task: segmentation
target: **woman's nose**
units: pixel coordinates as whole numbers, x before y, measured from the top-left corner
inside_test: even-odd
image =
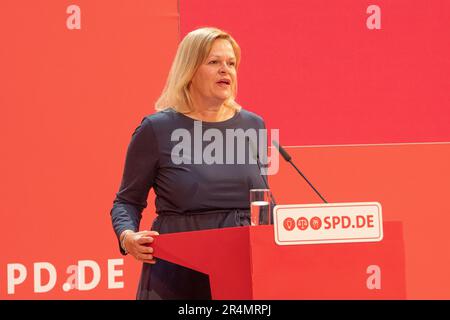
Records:
[[[225,63],[221,64],[221,65],[219,69],[219,71],[222,75],[222,73],[226,73],[230,70],[227,69],[229,68],[227,64]]]

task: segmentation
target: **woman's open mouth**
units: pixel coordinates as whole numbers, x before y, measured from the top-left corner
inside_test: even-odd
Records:
[[[223,87],[227,87],[231,85],[231,81],[228,79],[222,79],[216,82],[219,86]]]

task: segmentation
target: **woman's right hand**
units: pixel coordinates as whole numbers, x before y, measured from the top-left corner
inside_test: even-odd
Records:
[[[150,245],[154,240],[154,236],[159,235],[159,233],[155,231],[146,231],[134,232],[131,230],[126,230],[122,232],[120,239],[123,244],[124,249],[136,259],[142,261],[146,263],[155,264],[156,262],[153,256],[153,249]],[[126,239],[122,242],[123,237]]]

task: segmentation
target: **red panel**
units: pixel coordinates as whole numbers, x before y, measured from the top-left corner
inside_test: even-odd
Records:
[[[117,279],[125,281],[125,289],[108,289],[107,259],[121,258],[112,229],[109,213],[115,194],[118,190],[127,147],[134,129],[145,115],[153,113],[153,103],[161,92],[179,39],[177,1],[119,0],[79,0],[74,3],[81,9],[81,30],[69,30],[65,24],[70,15],[65,10],[75,2],[50,0],[30,1],[9,0],[0,2],[0,37],[2,42],[0,52],[0,102],[2,114],[0,176],[2,232],[4,243],[0,260],[0,298],[66,299],[75,298],[134,298],[141,265],[130,258],[125,258],[124,276]],[[101,281],[94,290],[80,292],[63,292],[62,287],[67,278],[66,267],[84,259],[93,260],[101,266]],[[58,277],[56,285],[50,292],[33,295],[33,262],[48,262],[56,266]],[[7,295],[6,267],[11,263],[21,263],[27,266],[28,275],[24,283],[17,286],[15,295]]]
[[[272,229],[270,233],[264,234],[252,233],[253,255],[253,277],[254,299],[398,299],[406,299],[404,249],[402,230],[402,224],[398,222],[385,222],[383,226],[384,236],[382,242],[342,244],[330,244],[291,246],[278,246],[274,243]],[[367,281],[368,277],[367,268],[375,265],[380,268],[381,288],[376,290],[367,288]]]
[[[377,201],[383,206],[383,221],[398,220],[403,222],[405,242],[407,297],[411,299],[448,299],[450,295],[450,264],[448,228],[450,224],[450,205],[447,200],[450,187],[450,143],[445,144],[424,144],[372,146],[344,146],[287,148],[297,166],[325,198],[329,202],[338,202]],[[282,204],[309,203],[318,203],[322,201],[289,164],[283,161],[278,174],[270,177],[270,185],[278,202]]]
[[[425,1],[395,0],[380,0],[375,3],[364,0],[324,1],[302,0],[270,1],[249,0],[209,1],[207,6],[200,0],[182,0],[180,6],[182,36],[192,29],[206,25],[213,25],[229,31],[242,47],[242,66],[239,73],[239,94],[238,99],[243,106],[264,116],[269,127],[280,129],[280,139],[286,145],[438,141],[450,141],[450,81],[450,44],[448,33],[450,26],[450,2],[446,0]],[[376,3],[381,9],[381,30],[370,30],[366,27],[367,7]]]
[[[171,234],[163,234],[157,237],[153,245],[155,256],[209,275],[210,279],[211,291],[213,298],[220,299],[252,299],[252,254],[249,231],[249,228],[242,228],[238,227],[218,230],[206,230],[191,232],[182,232]]]

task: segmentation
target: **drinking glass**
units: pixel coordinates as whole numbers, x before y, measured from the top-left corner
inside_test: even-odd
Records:
[[[272,208],[271,204],[272,200],[272,197],[270,189],[250,189],[250,209],[251,225],[253,226],[262,225],[266,225],[271,224]]]

